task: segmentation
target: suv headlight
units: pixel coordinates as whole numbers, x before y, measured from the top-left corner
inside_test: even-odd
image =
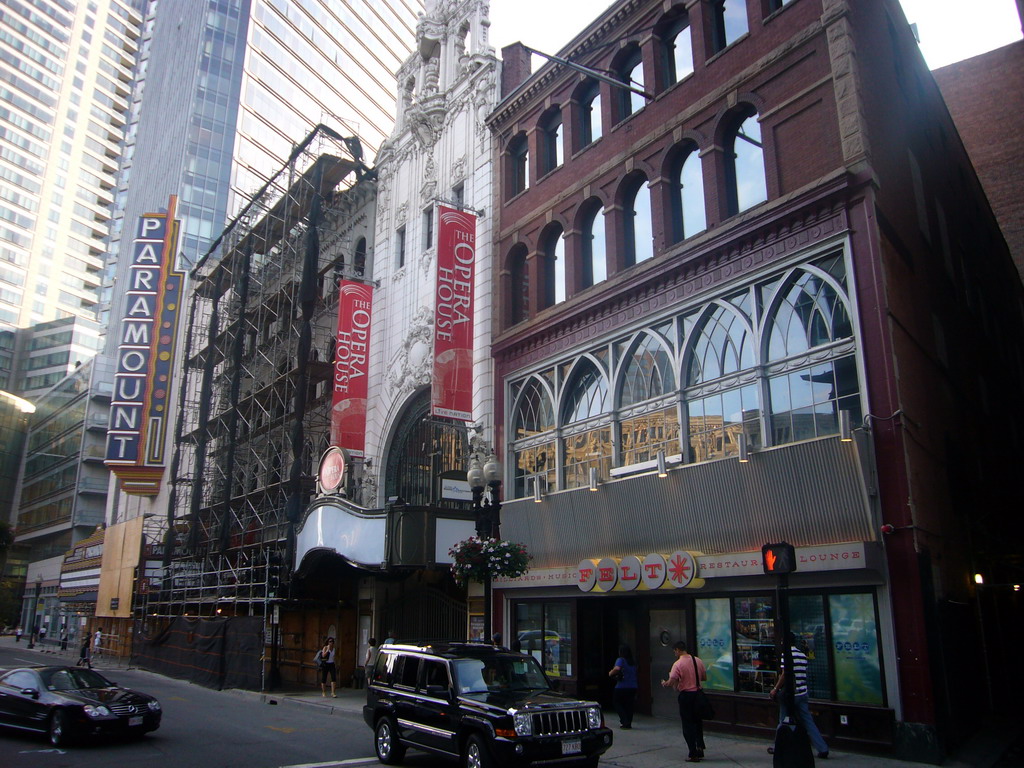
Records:
[[[161,704],[156,700],[152,700],[148,702],[148,707],[150,711],[156,712],[161,710]]]
[[[587,707],[587,720],[589,728],[600,728],[602,724],[602,716],[600,707],[596,706]]]
[[[93,718],[109,716],[110,712],[108,708],[102,705],[85,705],[83,709],[86,715]]]
[[[533,736],[532,723],[532,715],[526,712],[513,712],[513,719],[515,732],[519,736]]]

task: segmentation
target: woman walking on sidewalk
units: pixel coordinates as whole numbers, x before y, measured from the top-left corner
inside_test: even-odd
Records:
[[[671,668],[669,679],[660,681],[663,687],[670,687],[678,691],[678,702],[683,734],[688,747],[687,762],[699,762],[704,756],[704,744],[702,720],[695,710],[695,705],[701,681],[706,680],[706,671],[703,662],[698,658],[689,654],[686,645],[682,642],[676,642],[673,646],[673,651],[677,658]]]
[[[629,645],[624,644],[619,646],[617,658],[613,667],[609,672],[609,676],[616,681],[613,693],[613,702],[620,721],[620,729],[631,729],[638,686],[638,679],[637,668]]]

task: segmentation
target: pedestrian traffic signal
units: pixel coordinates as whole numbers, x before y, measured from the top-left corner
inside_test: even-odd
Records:
[[[795,549],[791,544],[784,542],[772,544],[765,544],[762,548],[762,560],[764,574],[787,574],[796,571]]]

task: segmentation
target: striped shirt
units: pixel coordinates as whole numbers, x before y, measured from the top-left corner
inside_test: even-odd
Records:
[[[795,695],[804,695],[808,694],[807,676],[808,660],[806,655],[795,646],[791,648],[792,665],[794,672],[793,682]]]

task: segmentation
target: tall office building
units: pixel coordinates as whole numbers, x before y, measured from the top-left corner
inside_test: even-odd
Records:
[[[75,316],[95,320],[115,184],[129,103],[145,0],[92,0],[75,3],[68,0],[36,0],[32,2],[5,2],[0,9],[0,330],[31,326],[37,323]]]
[[[124,264],[133,224],[140,214],[164,209],[171,194],[179,195],[178,216],[182,220],[181,267],[187,269],[201,257],[226,224],[287,160],[294,147],[320,122],[344,136],[358,136],[368,163],[391,129],[395,112],[395,72],[412,50],[418,13],[423,9],[422,0],[387,0],[372,3],[319,0],[208,0],[205,14],[185,13],[181,0],[157,0],[153,17],[146,25],[148,50],[139,70],[146,83],[140,90],[138,120],[129,127],[118,201],[124,217],[115,223],[114,236],[120,242],[122,225],[128,230],[122,246],[115,242],[109,252]],[[116,286],[110,294],[112,318],[119,317]]]

